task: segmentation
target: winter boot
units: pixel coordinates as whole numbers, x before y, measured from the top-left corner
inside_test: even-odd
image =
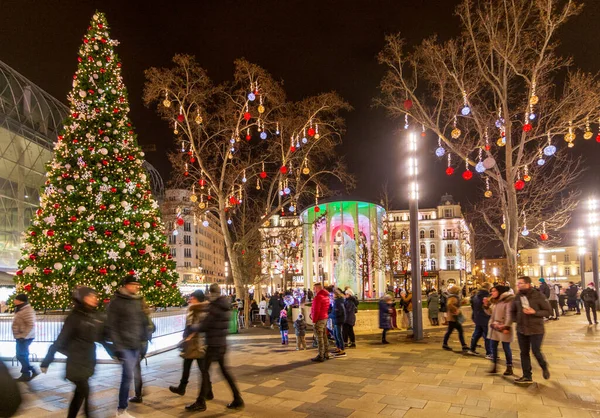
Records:
[[[229,404],[227,406],[228,409],[243,409],[244,407],[244,403],[241,397],[235,397],[233,401]]]
[[[179,385],[180,386],[169,386],[169,390],[173,393],[177,394],[181,396],[184,396],[186,392],[186,388],[187,384],[182,381],[181,381]]]
[[[508,365],[505,372],[504,371],[503,375],[508,376],[512,376],[513,374],[513,369],[512,365]]]

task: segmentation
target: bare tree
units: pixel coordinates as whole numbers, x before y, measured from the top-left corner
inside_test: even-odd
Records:
[[[144,94],[145,104],[158,103],[157,112],[173,126],[175,137],[183,152],[172,156],[176,179],[180,184],[192,188],[200,209],[213,211],[219,218],[237,294],[241,297],[245,295],[241,263],[242,252],[255,237],[261,225],[273,214],[283,210],[293,213],[298,205],[312,201],[317,187],[322,195],[328,195],[332,184],[352,185],[353,181],[336,149],[341,140],[344,123],[340,113],[351,108],[336,93],[325,93],[295,102],[287,100],[281,82],[276,81],[263,69],[242,59],[235,61],[233,80],[215,85],[192,56],[176,55],[173,59],[175,66],[171,68],[152,68],[146,71],[147,81]],[[231,228],[240,222],[244,223],[243,228]]]
[[[298,223],[297,217],[285,216],[281,216],[278,220],[278,225],[269,225],[261,229],[262,239],[262,265],[263,281],[270,277],[277,272],[282,275],[284,288],[288,286],[288,281],[291,288],[294,274],[300,273],[299,267],[302,244],[301,228]]]
[[[600,107],[600,91],[597,77],[571,68],[571,60],[557,56],[557,30],[571,17],[579,13],[582,7],[572,0],[494,0],[486,1],[464,0],[456,10],[462,26],[461,36],[442,43],[435,38],[425,40],[411,52],[405,52],[405,44],[399,34],[387,36],[385,47],[378,58],[388,71],[381,83],[382,96],[379,102],[392,114],[431,131],[439,137],[440,147],[435,153],[449,159],[448,175],[453,173],[450,161],[465,171],[462,178],[471,179],[473,167],[482,174],[487,199],[477,204],[476,211],[483,220],[489,236],[502,242],[507,258],[509,281],[514,284],[517,272],[517,250],[525,236],[538,236],[543,240],[562,228],[569,220],[579,194],[571,190],[580,172],[579,162],[563,150],[555,152],[560,142],[571,147],[581,131],[585,140],[593,137],[589,122],[597,118]]]

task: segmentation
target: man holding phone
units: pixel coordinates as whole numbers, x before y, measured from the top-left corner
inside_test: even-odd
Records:
[[[549,303],[544,295],[540,292],[531,287],[531,278],[527,276],[523,276],[518,278],[517,282],[518,294],[513,303],[512,310],[512,318],[517,324],[517,334],[520,352],[523,376],[515,380],[515,383],[522,384],[533,384],[530,351],[532,351],[543,371],[543,375],[544,379],[550,379],[550,374],[548,365],[541,351],[541,347],[544,335],[544,317],[549,317],[551,310]]]

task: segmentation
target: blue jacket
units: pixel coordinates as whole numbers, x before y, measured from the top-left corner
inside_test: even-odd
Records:
[[[480,326],[487,327],[489,322],[490,316],[484,310],[483,303],[483,299],[491,297],[487,290],[480,290],[475,296],[471,298],[472,313],[472,317],[474,324]]]
[[[389,312],[391,305],[385,302],[385,300],[380,300],[379,303],[379,328],[382,329],[391,329],[391,317]]]
[[[333,303],[332,309],[329,317],[332,321],[334,325],[343,325],[345,321],[346,317],[346,313],[344,303],[344,297],[335,297]]]
[[[351,296],[346,298],[344,303],[345,309],[345,324],[349,325],[354,326],[356,321],[356,313],[357,307],[359,303],[355,296]]]

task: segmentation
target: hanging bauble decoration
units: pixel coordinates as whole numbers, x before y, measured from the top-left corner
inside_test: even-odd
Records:
[[[496,162],[494,158],[492,157],[486,157],[482,162],[486,170],[488,170],[492,168],[496,165]]]
[[[267,177],[267,173],[265,171],[261,171],[259,174],[259,175],[261,179],[265,179]]]
[[[193,194],[190,197],[190,201],[192,202],[196,202],[197,200],[197,195]]]
[[[488,198],[492,197],[492,191],[490,190],[489,181],[489,177],[486,176],[485,181],[485,185],[486,189],[484,193],[484,195],[487,199]]]
[[[165,91],[165,98],[162,103],[163,103],[163,106],[168,108],[169,107],[171,106],[171,103],[168,97],[168,93],[169,92]]]
[[[310,137],[314,137],[316,132],[314,128],[310,127],[307,132]]]
[[[319,206],[315,206],[314,211],[315,213],[319,213],[320,212],[320,208]]]
[[[464,116],[468,116],[471,112],[471,111],[470,107],[466,106],[464,106],[461,110],[461,114]]]
[[[252,92],[250,92],[247,97],[249,101],[254,101],[256,99],[256,95]]]
[[[181,226],[184,225],[184,220],[182,218],[178,218],[176,222],[177,224],[177,225]]]
[[[406,99],[403,104],[405,109],[406,110],[410,110],[412,108],[413,104],[412,100],[408,99]]]
[[[525,186],[525,182],[523,180],[519,179],[514,184],[515,189],[519,191],[523,189]]]
[[[487,190],[484,192],[484,196],[487,198],[493,197],[491,196],[493,195],[491,191],[491,190]]]
[[[454,172],[454,168],[452,167],[447,167],[446,172],[447,175],[449,176],[453,174]]]
[[[549,236],[547,235],[549,234],[543,233],[541,235],[540,233],[540,238],[543,242],[544,241],[548,240]]]
[[[307,144],[308,140],[306,137],[303,137],[301,141],[302,141],[303,144]]]
[[[529,116],[529,120],[531,121],[535,120],[536,116],[536,114],[534,113],[530,113]]]
[[[260,133],[260,138],[263,140],[267,139],[267,133],[264,131]]]
[[[523,129],[524,132],[530,132],[532,129],[532,125],[529,123],[525,123],[527,124],[524,124],[522,129]]]
[[[590,124],[589,119],[588,117],[586,120],[585,130],[583,136],[584,139],[587,140],[591,139],[593,136],[593,134],[590,128]]]
[[[208,227],[209,226],[209,222],[208,220],[204,220],[202,223],[202,224],[204,227]]]
[[[195,118],[195,122],[198,126],[199,125],[203,122],[203,120],[199,112],[199,110]]]
[[[530,176],[528,171],[528,167],[526,164],[524,167],[524,174],[523,179],[526,183],[527,182],[531,181],[531,176]]]
[[[282,165],[280,169],[281,174],[287,174],[288,170],[286,166],[284,165]]]
[[[306,166],[302,169],[302,174],[307,175],[310,173],[310,169]]]
[[[545,163],[546,162],[545,159],[544,159],[540,157],[541,158],[538,158],[537,162],[538,166],[543,166]]]
[[[259,114],[263,114],[265,111],[265,107],[261,104],[260,104],[257,109],[259,113]]]
[[[233,223],[230,217],[227,221],[227,224],[230,225]]]
[[[179,123],[183,123],[185,119],[184,120],[184,115],[182,114],[178,114],[177,119],[177,120]]]
[[[475,169],[478,173],[482,173],[485,172],[486,169],[483,163],[481,161],[476,164]]]
[[[286,195],[290,194],[291,191],[289,187],[285,187],[283,190],[284,194],[286,194]]]
[[[501,225],[501,229],[505,230],[506,228],[506,226],[505,215],[503,215],[502,223]]]
[[[445,154],[445,149],[442,147],[438,147],[435,152],[436,156],[439,157],[443,157]]]
[[[295,210],[296,209],[294,205],[293,204],[289,206],[289,210],[290,212],[294,212]]]
[[[568,147],[571,148],[574,146],[573,142],[575,139],[575,133],[573,132],[572,121],[569,121],[569,126],[567,134],[565,134],[564,139],[568,144]]]
[[[551,156],[555,154],[556,152],[556,147],[553,145],[547,145],[544,149],[543,151],[546,156]]]
[[[530,101],[529,101],[531,105],[536,105],[539,101],[539,97],[534,94],[533,94],[530,99]]]
[[[523,236],[527,236],[529,235],[529,231],[526,226],[524,226],[521,232],[521,233]]]
[[[500,137],[499,139],[498,137],[497,143],[496,141],[497,146],[502,147],[506,145],[506,138],[504,137]]]
[[[467,169],[462,174],[463,179],[468,180],[472,179],[473,175],[471,171]]]
[[[453,139],[457,139],[459,138],[461,134],[461,130],[456,127],[451,131],[451,136]]]

